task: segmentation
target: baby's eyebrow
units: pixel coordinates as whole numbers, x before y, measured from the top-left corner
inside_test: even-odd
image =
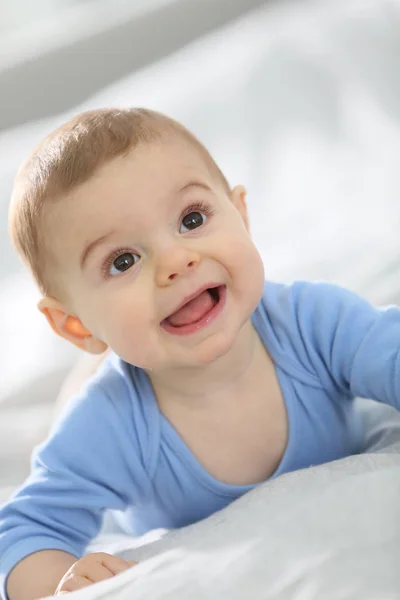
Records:
[[[100,237],[86,245],[81,255],[80,263],[81,269],[83,269],[89,255],[96,247],[102,243],[107,239],[112,236],[115,232],[111,231],[106,234]]]
[[[207,191],[212,191],[212,190],[207,184],[197,181],[190,181],[190,182],[184,185],[179,191],[179,193],[183,192],[192,187],[195,187],[200,188]]]

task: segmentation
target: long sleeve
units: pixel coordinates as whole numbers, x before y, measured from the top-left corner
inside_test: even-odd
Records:
[[[107,393],[97,378],[70,404],[67,412],[54,428],[49,438],[33,455],[31,474],[28,479],[7,504],[0,509],[0,563],[1,591],[5,596],[5,583],[10,570],[27,555],[45,549],[58,549],[79,557],[83,554],[88,543],[100,530],[104,509],[122,509],[135,503],[140,489],[146,489],[147,477],[141,450],[138,440],[137,423],[133,417],[134,405],[127,386],[118,374],[111,374],[107,382]]]
[[[398,307],[377,308],[355,294],[334,285],[323,283],[299,283],[293,285],[289,294],[281,292],[281,300],[286,306],[286,313],[296,325],[290,329],[293,336],[292,343],[302,360],[313,370],[325,386],[334,386],[350,395],[374,399],[391,405],[400,410],[400,311]],[[294,334],[296,329],[299,335]]]

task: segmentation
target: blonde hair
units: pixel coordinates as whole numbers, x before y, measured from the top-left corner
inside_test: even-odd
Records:
[[[197,149],[212,171],[220,180],[228,192],[228,182],[207,150],[192,133],[179,123],[160,113],[142,108],[120,109],[110,108],[90,111],[78,115],[52,133],[40,143],[19,170],[15,183],[10,207],[9,220],[10,235],[17,251],[30,269],[42,294],[49,295],[51,289],[49,271],[49,254],[43,229],[44,208],[51,202],[59,199],[90,179],[101,167],[118,157],[124,156],[140,145],[158,141],[173,136],[182,138]]]

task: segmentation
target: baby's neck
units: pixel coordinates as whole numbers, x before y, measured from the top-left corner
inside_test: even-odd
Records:
[[[207,404],[214,407],[226,401],[231,402],[233,397],[248,389],[254,381],[254,374],[260,370],[260,362],[264,362],[267,355],[266,351],[250,320],[242,329],[236,344],[226,355],[209,365],[197,368],[175,371],[161,377],[150,372],[149,376],[160,404],[172,401],[177,404],[190,405],[192,406],[199,403],[205,408]]]

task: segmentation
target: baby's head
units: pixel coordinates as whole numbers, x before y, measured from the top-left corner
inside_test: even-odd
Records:
[[[204,364],[227,352],[260,300],[264,278],[261,259],[249,235],[244,187],[240,186],[231,189],[222,173],[204,146],[179,123],[159,113],[142,109],[103,109],[80,114],[48,136],[36,149],[21,168],[16,179],[10,210],[10,232],[16,248],[29,267],[43,295],[39,306],[56,333],[89,352],[100,353],[109,346],[126,361],[147,369]]]

